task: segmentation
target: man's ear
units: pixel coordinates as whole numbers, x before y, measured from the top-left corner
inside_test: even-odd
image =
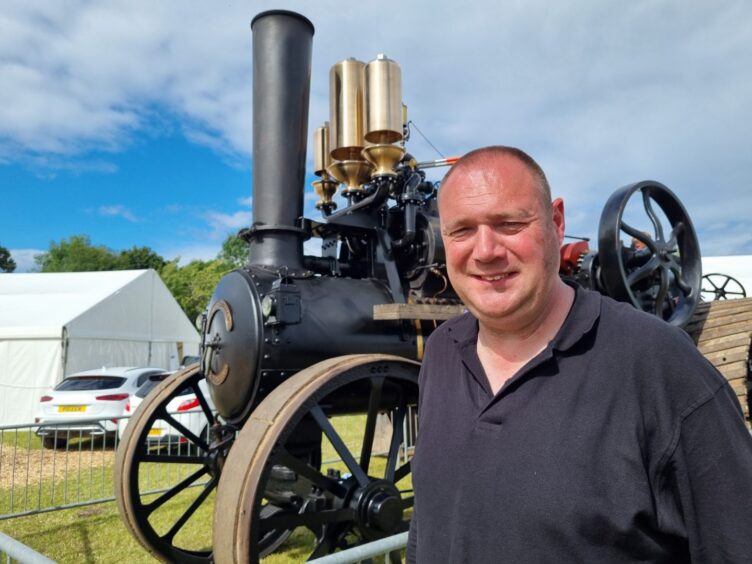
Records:
[[[565,226],[564,205],[562,198],[556,198],[552,203],[552,217],[557,233],[560,245],[562,244],[564,239]]]

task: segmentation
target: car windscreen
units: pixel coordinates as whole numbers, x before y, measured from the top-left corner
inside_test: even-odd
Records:
[[[91,376],[78,376],[66,378],[55,387],[55,391],[90,391],[112,389],[118,388],[124,384],[126,379],[121,377],[97,375]]]
[[[135,395],[140,398],[144,398],[151,391],[162,381],[171,374],[158,374],[154,375],[150,375],[148,380],[136,391]],[[190,387],[185,387],[176,394],[174,395],[179,396],[186,395],[193,392]]]

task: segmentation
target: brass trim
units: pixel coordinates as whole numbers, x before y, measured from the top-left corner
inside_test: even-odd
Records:
[[[422,361],[424,353],[424,338],[423,338],[421,321],[417,319],[414,321],[416,329],[416,356],[417,360]]]
[[[233,327],[233,317],[231,309],[228,303],[224,300],[218,300],[213,306],[208,316],[208,320],[207,327],[210,327],[213,320],[214,315],[219,311],[221,311],[225,322],[225,326],[227,331],[232,331]]]
[[[365,141],[377,144],[385,144],[399,142],[403,137],[403,113],[401,75],[399,64],[380,53],[375,60],[369,61],[364,70],[364,86],[365,100],[364,104],[365,120]]]
[[[319,202],[317,202],[316,207],[318,209],[327,208],[325,209],[333,210],[337,208],[337,204],[333,202],[333,198],[336,193],[338,183],[330,179],[328,174],[324,171],[322,179],[313,182],[312,185],[316,193],[319,197]]]
[[[388,144],[380,144],[378,145],[370,145],[364,148],[362,152],[362,157],[374,166],[374,170],[371,176],[395,176],[394,167],[401,160],[405,153],[405,149],[400,146]]]
[[[330,134],[328,121],[321,126],[315,129],[313,143],[313,153],[314,175],[321,176],[326,173],[326,168],[331,162],[329,147],[329,138]]]
[[[347,191],[351,193],[364,190],[362,185],[370,179],[373,166],[369,163],[363,160],[346,160],[344,161],[336,161],[332,163],[327,167],[327,171],[332,176],[347,186]]]
[[[330,154],[333,159],[340,160],[359,160],[361,151],[364,145],[364,114],[363,110],[364,96],[363,88],[365,63],[354,58],[350,58],[339,62],[332,66],[330,72]]]

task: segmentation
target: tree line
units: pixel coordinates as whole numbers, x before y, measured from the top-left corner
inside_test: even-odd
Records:
[[[152,269],[156,270],[190,320],[194,320],[205,309],[220,278],[232,270],[244,266],[248,251],[247,243],[234,235],[227,236],[218,255],[212,260],[194,260],[183,266],[179,266],[180,256],[169,261],[150,248],[145,246],[116,251],[100,245],[93,245],[87,235],[76,235],[58,242],[52,242],[47,251],[35,256],[36,271],[45,273]],[[10,273],[15,271],[17,266],[8,249],[0,245],[0,272]]]

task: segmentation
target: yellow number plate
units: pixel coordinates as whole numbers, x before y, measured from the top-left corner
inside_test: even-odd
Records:
[[[62,413],[65,412],[85,412],[86,410],[86,406],[82,405],[70,405],[68,406],[58,406],[58,412]]]
[[[158,437],[162,435],[162,429],[150,429],[148,434],[150,435],[148,436],[156,436]]]

